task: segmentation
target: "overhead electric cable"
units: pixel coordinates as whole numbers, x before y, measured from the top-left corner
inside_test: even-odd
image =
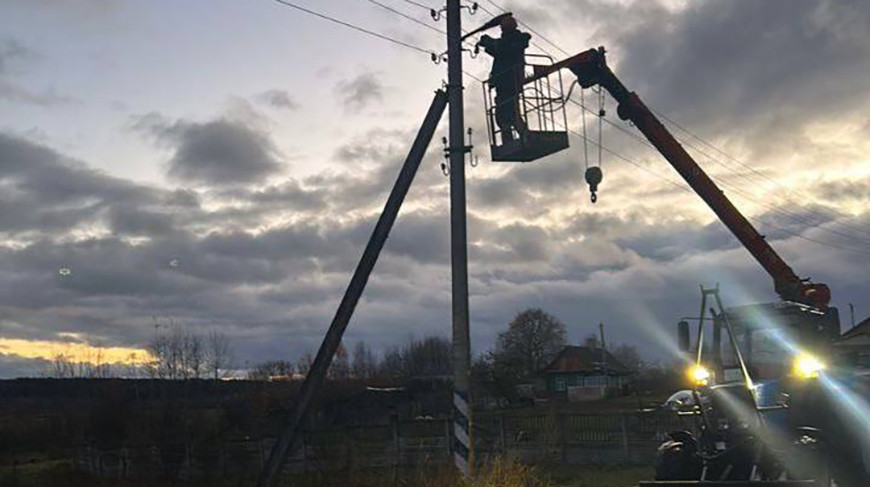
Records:
[[[446,31],[440,29],[415,18],[376,0],[366,0],[369,2],[386,10],[402,17],[426,28],[434,31],[442,35],[446,35]]]
[[[543,35],[538,32],[530,26],[521,20],[517,19],[518,23],[523,26],[538,37],[552,46],[566,56],[572,55],[566,51],[553,42]],[[507,12],[507,10],[502,7],[498,4],[491,0],[486,0],[493,6],[503,12]]]
[[[434,8],[417,2],[413,0],[402,0],[407,3],[424,9],[428,11],[434,10]]]
[[[853,252],[870,255],[870,250],[852,247],[819,240],[785,228],[769,222],[758,217],[749,216],[745,217],[759,225],[765,225],[779,231],[799,239],[811,242],[816,244]],[[619,159],[636,167],[669,184],[684,192],[695,195],[695,192],[685,184],[681,184],[670,179],[658,172],[643,165],[604,146],[599,146],[601,149]],[[568,132],[579,138],[585,138],[574,130],[568,129]],[[594,145],[598,145],[594,140],[586,139],[586,142]]]
[[[857,226],[838,220],[829,221],[829,215],[808,207],[799,201],[788,197],[788,193],[794,195],[794,192],[780,183],[725,152],[713,144],[690,131],[662,113],[651,108],[651,111],[664,120],[670,123],[688,135],[698,140],[715,151],[773,184],[786,192],[784,199],[789,203],[800,208],[810,214],[818,216],[823,221],[813,223],[814,226],[818,226],[822,223],[829,223],[843,228],[870,234],[870,229]],[[569,53],[522,21],[517,21],[523,26],[559,51],[566,55],[571,55]],[[748,178],[747,176],[738,172],[732,168],[707,155],[707,157],[721,164],[739,177]],[[503,12],[507,11],[493,0],[486,0],[492,5]],[[853,235],[838,233],[854,240],[861,240]],[[689,145],[685,140],[674,136],[677,140],[685,145]],[[540,49],[552,57],[552,53],[536,45]]]
[[[718,147],[687,129],[658,111],[654,111],[658,116],[678,129],[729,160],[749,171],[761,178],[773,184],[774,188],[782,190],[785,194],[781,195],[785,201],[803,209],[826,220],[829,215],[805,206],[795,198],[799,198],[799,196],[786,186],[753,167],[728,154]],[[836,219],[833,223],[843,228],[856,231],[870,235],[870,228],[850,224]],[[734,169],[729,167],[730,171],[740,174]],[[708,157],[721,163],[722,162],[708,155]],[[748,180],[752,181],[747,175],[742,176]]]
[[[847,239],[862,245],[870,245],[870,241],[850,234],[845,233],[821,225],[825,223],[835,223],[837,222],[820,222],[812,220],[786,209],[758,199],[753,195],[732,184],[726,182],[722,179],[709,174],[709,177],[715,181],[717,185],[741,196],[745,199],[780,215],[807,226],[817,228],[821,231]],[[657,149],[648,141],[635,133],[605,118],[604,121],[619,131],[632,138],[642,145],[658,153]],[[730,168],[690,143],[680,140],[682,144],[698,152],[702,155],[722,165],[727,169]],[[596,113],[584,105],[582,97],[579,103],[571,97],[568,101],[582,108],[582,112],[585,118],[585,112]]]
[[[432,54],[432,51],[423,48],[391,37],[356,25],[345,21],[340,20],[322,13],[314,11],[291,2],[287,0],[272,0],[275,2],[284,6],[289,7],[320,18],[381,39],[420,52],[427,54]]]
[[[274,2],[340,25],[416,51],[432,55],[433,52],[412,44],[396,39],[384,34],[359,26],[301,6],[287,0],[273,0]],[[665,177],[659,173],[640,164],[623,155],[572,130],[566,128],[571,134],[584,140],[584,143],[590,143],[596,145],[599,149],[654,176],[683,191],[694,194],[690,188]],[[870,251],[819,240],[792,231],[762,220],[756,217],[747,217],[752,221],[769,226],[800,239],[831,247],[870,255]],[[604,121],[636,139],[651,147],[649,143],[616,124],[606,119]],[[680,128],[685,132],[711,147],[715,147],[687,130]],[[368,0],[399,15],[406,16],[373,0]],[[484,81],[467,71],[462,72],[478,82]],[[535,31],[525,23],[519,22],[543,39],[548,40]],[[415,19],[415,23],[419,23],[442,33],[439,29],[427,25]],[[660,114],[658,114],[673,124],[678,124]],[[585,110],[590,111],[585,105],[579,104]],[[541,50],[550,55],[545,49],[537,46]],[[491,1],[493,5],[502,10],[498,5]],[[826,229],[817,225],[813,228]],[[561,52],[565,51],[554,44]],[[720,153],[725,153],[716,148]],[[483,8],[485,12],[492,14]],[[578,104],[572,98],[573,103]]]

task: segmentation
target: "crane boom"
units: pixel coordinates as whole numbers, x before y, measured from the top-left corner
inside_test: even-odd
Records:
[[[813,283],[799,277],[746,218],[741,214],[724,193],[702,169],[636,94],[627,89],[606,64],[604,48],[589,50],[548,66],[536,66],[532,75],[524,81],[529,83],[564,68],[568,69],[577,77],[578,83],[584,88],[598,85],[607,90],[618,103],[617,113],[621,120],[630,120],[675,169],[697,195],[701,197],[705,202],[773,279],[775,291],[782,299],[800,303],[825,310],[830,302],[830,291],[827,285],[820,283]]]

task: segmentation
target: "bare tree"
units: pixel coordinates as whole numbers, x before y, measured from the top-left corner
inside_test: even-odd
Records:
[[[599,340],[599,336],[594,333],[589,333],[583,340],[583,345],[591,348],[596,349],[600,347]]]
[[[295,366],[291,362],[280,360],[262,362],[248,372],[247,376],[249,380],[264,380],[262,381],[281,379],[285,380],[293,378],[295,370]]]
[[[611,351],[611,354],[624,366],[631,372],[637,372],[643,368],[644,363],[636,346],[621,344]]]
[[[338,348],[328,371],[328,377],[331,379],[348,379],[350,376],[350,367],[349,356],[347,350],[342,343]]]
[[[566,327],[559,319],[538,308],[531,308],[518,313],[508,326],[508,330],[499,334],[494,357],[497,366],[511,372],[519,379],[532,376],[552,361],[565,345],[566,337]]]
[[[233,354],[228,337],[223,333],[216,330],[211,330],[208,336],[205,353],[205,373],[210,377],[216,380],[225,378],[229,375],[233,360]]]
[[[62,353],[57,353],[51,360],[46,371],[42,373],[45,376],[51,378],[73,378],[77,377],[77,368],[72,356]]]
[[[310,370],[313,363],[314,359],[310,352],[306,352],[299,360],[296,365],[296,369],[299,374],[303,375],[307,375]]]
[[[452,371],[452,342],[445,337],[430,336],[418,341],[414,340],[407,344],[403,352],[404,360],[406,367],[406,374],[410,377],[450,375]]]
[[[408,370],[402,348],[395,346],[391,346],[385,351],[382,359],[377,367],[377,376],[384,378],[403,378],[408,376]]]
[[[362,379],[368,379],[374,375],[376,366],[375,358],[370,348],[366,345],[364,341],[358,341],[355,345],[353,350],[352,365],[352,373],[355,378]]]
[[[106,363],[103,351],[101,347],[93,347],[95,348],[85,350],[81,355],[77,357],[70,353],[57,353],[51,360],[46,370],[42,373],[45,377],[54,378],[84,378],[101,379],[110,378],[116,376],[115,371],[109,363]]]
[[[229,346],[225,342],[225,338],[217,335],[210,336],[207,345],[201,336],[187,332],[184,328],[173,324],[166,335],[158,335],[148,344],[147,349],[152,359],[146,367],[148,374],[153,378],[177,380],[182,379],[201,378],[207,373],[211,376],[218,374],[229,360]],[[218,352],[218,360],[214,355]]]

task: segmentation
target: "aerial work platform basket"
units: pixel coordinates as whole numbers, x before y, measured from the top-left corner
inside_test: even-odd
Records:
[[[525,130],[510,129],[513,133],[507,137],[497,122],[497,111],[501,108],[496,103],[496,90],[489,79],[483,83],[487,125],[492,161],[505,162],[529,162],[556,153],[569,147],[563,88],[561,75],[558,71],[548,76],[537,79],[524,85],[520,93],[516,104],[518,127],[525,127]],[[525,78],[533,74],[534,66],[548,66],[553,64],[553,58],[543,55],[526,55]],[[501,103],[512,103],[513,99]]]

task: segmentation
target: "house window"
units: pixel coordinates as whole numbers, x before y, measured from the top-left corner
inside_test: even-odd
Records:
[[[586,385],[590,387],[596,387],[606,385],[604,376],[591,376],[586,378]]]
[[[555,390],[558,391],[565,391],[566,389],[566,385],[564,377],[556,377],[555,380]]]

